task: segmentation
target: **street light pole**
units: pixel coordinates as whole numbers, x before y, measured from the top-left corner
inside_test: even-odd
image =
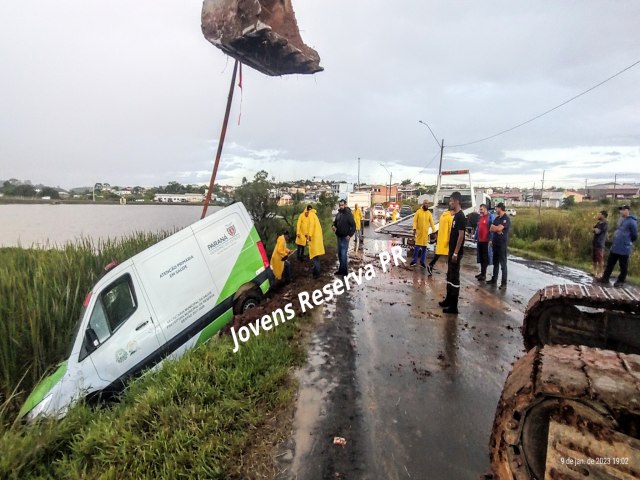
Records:
[[[387,172],[390,176],[389,186],[387,192],[387,204],[390,200],[391,186],[392,176],[392,172],[390,172],[381,162],[380,164]]]
[[[437,180],[437,192],[440,188],[441,176],[442,166],[444,146],[444,139],[439,143],[434,133],[427,123],[420,120],[418,122],[426,126],[429,130],[440,149],[440,159]]]

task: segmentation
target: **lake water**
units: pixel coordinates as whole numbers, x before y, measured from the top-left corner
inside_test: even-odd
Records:
[[[87,237],[93,240],[122,237],[138,231],[148,232],[169,231],[187,226],[199,220],[202,210],[202,205],[95,205],[91,204],[75,205],[59,204],[55,205],[45,204],[10,204],[0,206],[0,247],[15,246],[27,247],[60,245],[82,237]],[[221,208],[209,206],[208,215]]]

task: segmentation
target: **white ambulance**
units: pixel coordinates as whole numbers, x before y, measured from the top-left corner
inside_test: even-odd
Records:
[[[272,273],[264,246],[244,206],[237,202],[174,234],[113,268],[100,279],[86,297],[68,358],[35,388],[20,411],[29,421],[42,414],[62,417],[77,399],[120,391],[127,380],[156,365],[169,356],[176,358],[211,337],[233,318],[234,313],[239,313],[255,305],[270,288]]]

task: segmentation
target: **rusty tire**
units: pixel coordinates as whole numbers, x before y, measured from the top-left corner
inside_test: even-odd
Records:
[[[588,422],[591,431],[606,432],[615,435],[621,432],[635,437],[640,420],[640,405],[637,399],[637,393],[640,389],[640,355],[626,355],[611,351],[581,346],[550,346],[532,348],[526,355],[516,362],[506,381],[498,404],[490,441],[490,452],[491,466],[497,479],[506,480],[543,479],[545,474],[547,450],[547,435],[551,417],[562,423],[570,423],[576,419]],[[635,418],[634,426],[622,428],[618,425],[629,425],[629,418]]]

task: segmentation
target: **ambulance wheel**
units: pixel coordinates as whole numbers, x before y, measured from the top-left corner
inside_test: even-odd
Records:
[[[259,295],[252,291],[250,291],[243,294],[236,300],[234,308],[234,314],[241,314],[250,309],[255,307],[259,304],[261,299]]]

